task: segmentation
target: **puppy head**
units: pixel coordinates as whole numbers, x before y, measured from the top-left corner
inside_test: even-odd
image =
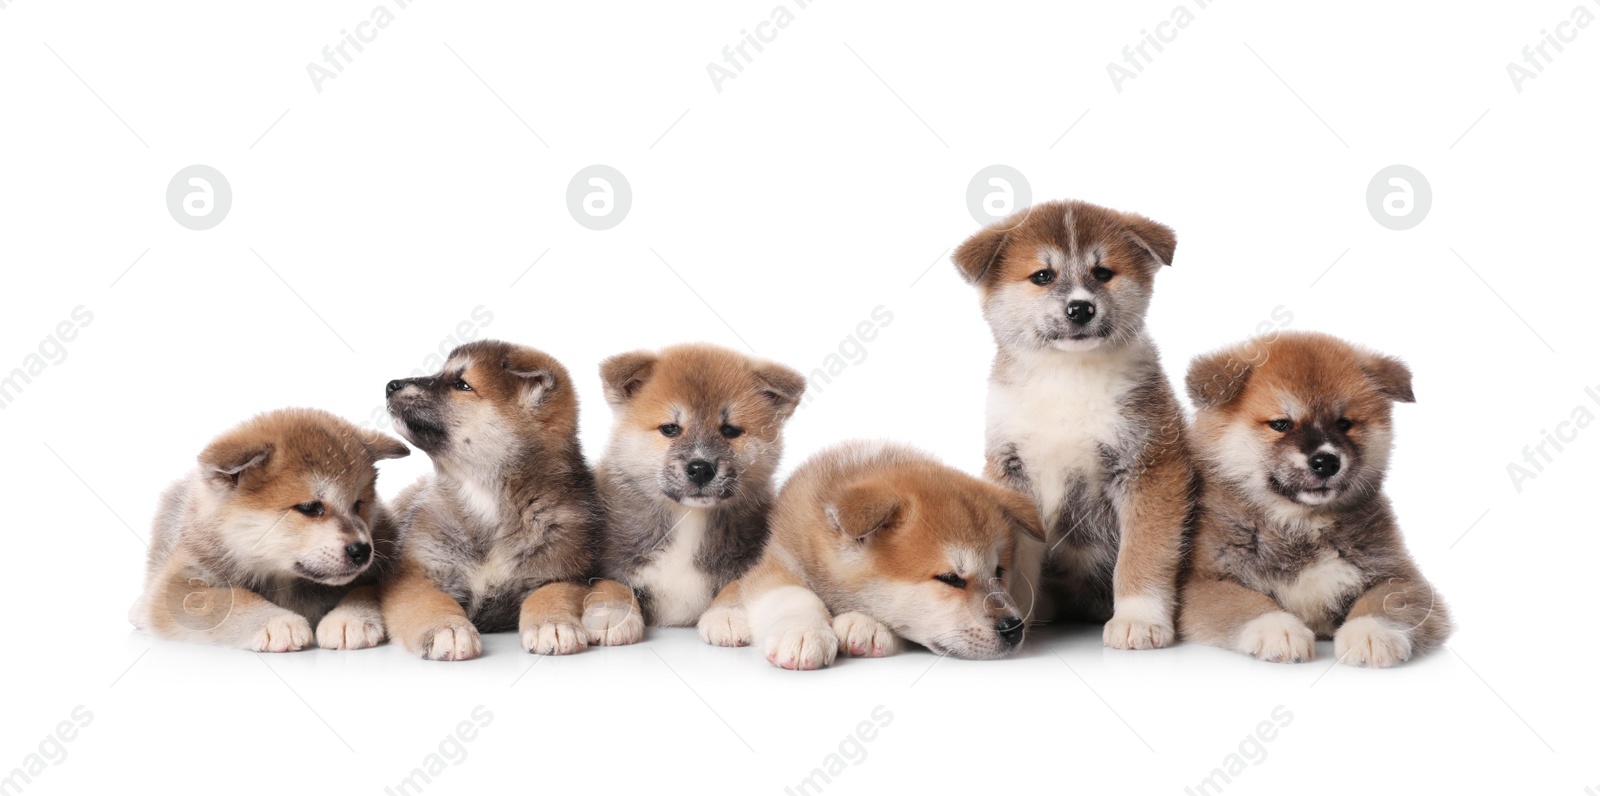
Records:
[[[665,498],[690,507],[708,507],[735,496],[743,484],[769,480],[780,458],[783,426],[796,408],[806,385],[803,377],[792,369],[711,345],[693,344],[670,347],[658,353],[640,351],[616,355],[603,362],[600,369],[607,399],[614,411],[615,423],[608,460],[634,483],[654,483]]]
[[[918,463],[880,470],[843,485],[827,498],[824,515],[833,532],[838,558],[866,612],[902,636],[937,652],[971,660],[1003,657],[1022,643],[1025,622],[1006,588],[1018,532],[1044,540],[1037,509],[1027,497],[934,463]]]
[[[440,372],[430,376],[390,381],[386,388],[388,410],[400,434],[430,455],[438,466],[481,482],[495,482],[504,470],[540,450],[559,450],[575,441],[578,416],[577,398],[566,369],[554,358],[538,350],[494,340],[482,340],[453,349]]]
[[[258,416],[215,439],[198,457],[201,473],[218,510],[220,533],[228,555],[250,570],[266,574],[301,577],[334,586],[349,583],[372,563],[373,540],[369,525],[375,505],[376,460],[404,457],[410,452],[404,443],[375,431],[362,429],[321,410],[285,409]]]
[[[953,258],[963,278],[980,289],[985,314],[1001,347],[1028,350],[1082,351],[1129,342],[1142,330],[1157,270],[1171,263],[1177,241],[1172,230],[1147,218],[1076,201],[1057,201],[1034,206],[981,230],[958,248]]]
[[[1252,341],[1195,359],[1187,376],[1188,391],[1197,408],[1195,433],[1199,453],[1212,463],[1222,477],[1245,489],[1257,504],[1304,508],[1334,507],[1381,488],[1392,445],[1391,403],[1413,401],[1410,371],[1400,360],[1361,349],[1328,335],[1300,332]]]

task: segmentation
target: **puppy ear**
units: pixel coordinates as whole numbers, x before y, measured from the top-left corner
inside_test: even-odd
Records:
[[[230,487],[237,485],[241,476],[249,469],[262,466],[270,459],[274,446],[270,441],[241,433],[228,435],[214,441],[198,456],[198,461],[205,474],[216,481]]]
[[[980,284],[987,273],[999,262],[1009,242],[1008,228],[997,226],[989,226],[970,237],[957,248],[952,258],[962,276],[969,284],[976,285]]]
[[[1122,214],[1124,233],[1128,239],[1148,253],[1160,266],[1171,266],[1175,251],[1176,237],[1172,229],[1143,216],[1128,213]]]
[[[1377,387],[1380,392],[1394,401],[1411,403],[1416,401],[1412,388],[1412,373],[1406,364],[1397,358],[1379,354],[1372,354],[1362,368],[1368,377]]]
[[[1235,350],[1229,349],[1197,357],[1191,362],[1186,379],[1187,391],[1196,408],[1203,410],[1228,404],[1239,396],[1248,382],[1254,368],[1253,364],[1238,356]]]
[[[901,501],[897,494],[885,484],[875,479],[869,478],[847,488],[831,503],[824,509],[829,522],[841,533],[856,540],[865,539],[868,535],[891,526],[901,510]]]
[[[787,419],[795,411],[806,388],[805,378],[798,372],[786,366],[775,363],[764,363],[757,367],[754,374],[758,388],[767,399],[773,402],[780,419]]]
[[[648,382],[658,358],[656,354],[645,351],[636,351],[612,356],[601,363],[600,372],[606,398],[609,404],[618,406],[630,400],[644,384]]]
[[[1040,542],[1047,541],[1038,507],[1031,498],[1016,490],[989,484],[1002,513],[1015,529]]]
[[[526,406],[535,407],[543,403],[557,385],[556,375],[548,369],[517,370],[508,363],[502,363],[507,372],[525,381],[522,387],[522,401]]]
[[[367,429],[361,429],[360,434],[362,443],[372,456],[375,461],[381,460],[401,458],[408,456],[410,452],[409,448],[404,442],[385,434]]]

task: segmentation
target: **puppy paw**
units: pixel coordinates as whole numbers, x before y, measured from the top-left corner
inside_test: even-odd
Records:
[[[589,643],[605,646],[616,646],[632,644],[642,640],[644,625],[641,614],[630,605],[623,606],[597,601],[585,606],[581,621],[587,633]]]
[[[839,641],[833,630],[825,625],[793,625],[775,629],[767,638],[765,644],[765,654],[769,663],[781,668],[793,670],[812,670],[824,667],[832,663],[838,651]]]
[[[698,631],[702,640],[709,644],[727,647],[740,647],[749,645],[753,639],[745,608],[736,606],[720,606],[714,605],[705,612],[698,621]]]
[[[1143,604],[1142,599],[1139,603],[1116,610],[1110,621],[1105,625],[1103,633],[1103,644],[1111,648],[1125,650],[1142,650],[1169,647],[1175,641],[1175,629],[1169,611],[1163,606]]]
[[[422,634],[421,654],[428,660],[461,661],[473,659],[479,657],[482,651],[481,638],[475,627],[463,617],[454,617]]]
[[[385,633],[380,617],[335,610],[324,617],[319,623],[316,629],[316,641],[319,646],[326,649],[349,650],[361,649],[376,646],[384,641]]]
[[[839,653],[869,657],[881,657],[895,653],[898,648],[898,637],[884,624],[862,613],[848,612],[834,617],[832,629],[838,639]]]
[[[287,614],[270,618],[265,624],[254,633],[250,643],[252,650],[260,652],[280,652],[299,651],[310,645],[313,639],[312,628],[306,619],[296,614]]]
[[[545,655],[562,655],[576,653],[587,648],[589,637],[589,630],[580,625],[567,622],[549,622],[541,624],[528,626],[521,630],[521,640],[524,647],[530,653]]]
[[[1341,662],[1357,666],[1370,666],[1376,668],[1388,668],[1409,659],[1412,653],[1412,642],[1408,633],[1397,629],[1373,617],[1363,616],[1348,621],[1337,631],[1334,638],[1335,652]]]
[[[1315,655],[1315,635],[1301,620],[1284,611],[1275,611],[1259,617],[1245,624],[1241,630],[1236,650],[1265,661],[1283,663],[1296,663],[1312,659]]]

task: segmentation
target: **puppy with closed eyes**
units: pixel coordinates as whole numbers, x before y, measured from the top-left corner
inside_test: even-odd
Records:
[[[1315,656],[1315,639],[1331,637],[1340,662],[1386,668],[1442,644],[1453,630],[1445,605],[1410,557],[1383,489],[1392,443],[1392,403],[1414,401],[1411,372],[1400,360],[1362,349],[1321,333],[1282,333],[1196,358],[1187,376],[1188,390],[1197,408],[1194,443],[1205,484],[1188,571],[1184,579],[1179,627],[1183,638],[1232,649],[1271,662],[1298,662]]]
[[[953,257],[961,275],[977,288],[998,349],[989,378],[985,476],[1034,498],[1046,532],[1046,542],[1019,539],[1013,594],[1035,622],[1061,618],[1104,623],[1103,643],[1119,650],[1165,647],[1174,641],[1177,577],[1184,537],[1194,501],[1194,475],[1185,442],[1186,420],[1144,324],[1157,273],[1171,263],[1177,241],[1172,230],[1148,218],[1076,201],[1042,203],[988,227],[961,244]]]
[[[590,644],[626,644],[640,639],[643,625],[628,622],[629,595],[616,583],[586,584],[594,564],[598,512],[593,481],[577,437],[578,401],[567,369],[542,351],[486,339],[455,348],[437,375],[388,382],[388,407],[401,434],[431,456],[435,471],[401,494],[395,504],[403,542],[400,566],[381,586],[382,610],[392,636],[411,652],[433,660],[467,660],[482,654],[480,633],[518,630],[525,650],[541,654],[570,654]]]
[[[692,344],[616,355],[601,363],[601,378],[615,418],[610,444],[596,471],[606,519],[601,558],[601,575],[632,587],[646,623],[657,626],[694,626],[720,589],[746,571],[760,555],[768,535],[767,518],[773,497],[773,476],[781,456],[784,424],[796,409],[806,385],[803,377],[792,369],[713,345]]]
[[[319,409],[284,409],[260,415],[219,436],[200,453],[196,470],[163,493],[154,524],[145,589],[129,616],[133,624],[160,637],[268,652],[296,651],[315,643],[329,649],[356,649],[381,644],[385,634],[373,583],[393,564],[395,532],[375,489],[376,461],[407,456],[410,450],[400,441],[356,426]]]

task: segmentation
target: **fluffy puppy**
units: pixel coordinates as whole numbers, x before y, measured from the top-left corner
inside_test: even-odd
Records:
[[[908,446],[854,441],[823,450],[797,469],[780,493],[772,517],[772,539],[756,567],[724,590],[699,624],[703,640],[724,647],[760,642],[770,663],[783,669],[815,669],[830,664],[838,654],[878,657],[894,653],[902,637],[940,654],[971,659],[997,659],[1020,646],[1026,625],[1005,586],[1016,536],[1043,539],[1035,508],[1026,496],[963,474]]]
[[[804,377],[789,368],[708,344],[672,346],[657,353],[641,351],[617,355],[603,362],[599,371],[615,420],[611,441],[596,471],[606,516],[601,573],[632,588],[648,624],[662,626],[693,626],[723,586],[745,572],[759,556],[768,536],[767,516],[773,497],[773,475],[781,456],[783,425],[795,410],[805,387]]]
[[[465,660],[481,655],[480,633],[519,630],[524,648],[538,654],[566,654],[584,649],[591,640],[604,644],[632,643],[642,635],[642,625],[627,622],[628,595],[617,584],[599,584],[594,595],[584,583],[593,565],[597,512],[593,480],[577,440],[578,402],[566,369],[552,357],[533,349],[486,339],[455,348],[437,375],[389,381],[386,390],[389,410],[401,435],[430,455],[435,471],[401,493],[395,505],[403,546],[397,571],[381,585],[382,610],[392,636],[410,651],[433,660]],[[622,600],[621,612],[608,611],[612,597]]]
[[[1177,240],[1170,229],[1147,218],[1075,201],[1043,203],[984,229],[959,246],[953,258],[962,276],[977,288],[998,349],[989,380],[985,475],[1034,498],[1048,541],[1020,540],[1013,594],[1033,622],[1059,618],[1104,622],[1103,643],[1122,650],[1164,647],[1174,640],[1177,576],[1185,530],[1193,504],[1194,476],[1185,443],[1186,421],[1144,326],[1156,272],[1171,262]]]
[[[145,590],[129,615],[132,623],[161,637],[269,652],[299,651],[314,640],[324,648],[351,649],[374,646],[385,638],[373,582],[393,563],[394,528],[375,492],[375,461],[406,456],[410,451],[400,440],[360,428],[319,409],[284,409],[260,415],[219,436],[198,455],[198,469],[166,490],[159,502],[149,553]]]
[[[1392,509],[1382,490],[1392,443],[1391,404],[1414,401],[1411,372],[1400,360],[1363,350],[1322,333],[1282,333],[1195,359],[1187,376],[1188,391],[1198,409],[1193,440],[1205,483],[1189,568],[1184,579],[1179,627],[1183,638],[1229,648],[1269,661],[1290,662],[1313,658],[1316,638],[1332,637],[1341,663],[1389,667],[1444,642],[1453,629],[1443,602],[1419,572],[1404,545]]]

